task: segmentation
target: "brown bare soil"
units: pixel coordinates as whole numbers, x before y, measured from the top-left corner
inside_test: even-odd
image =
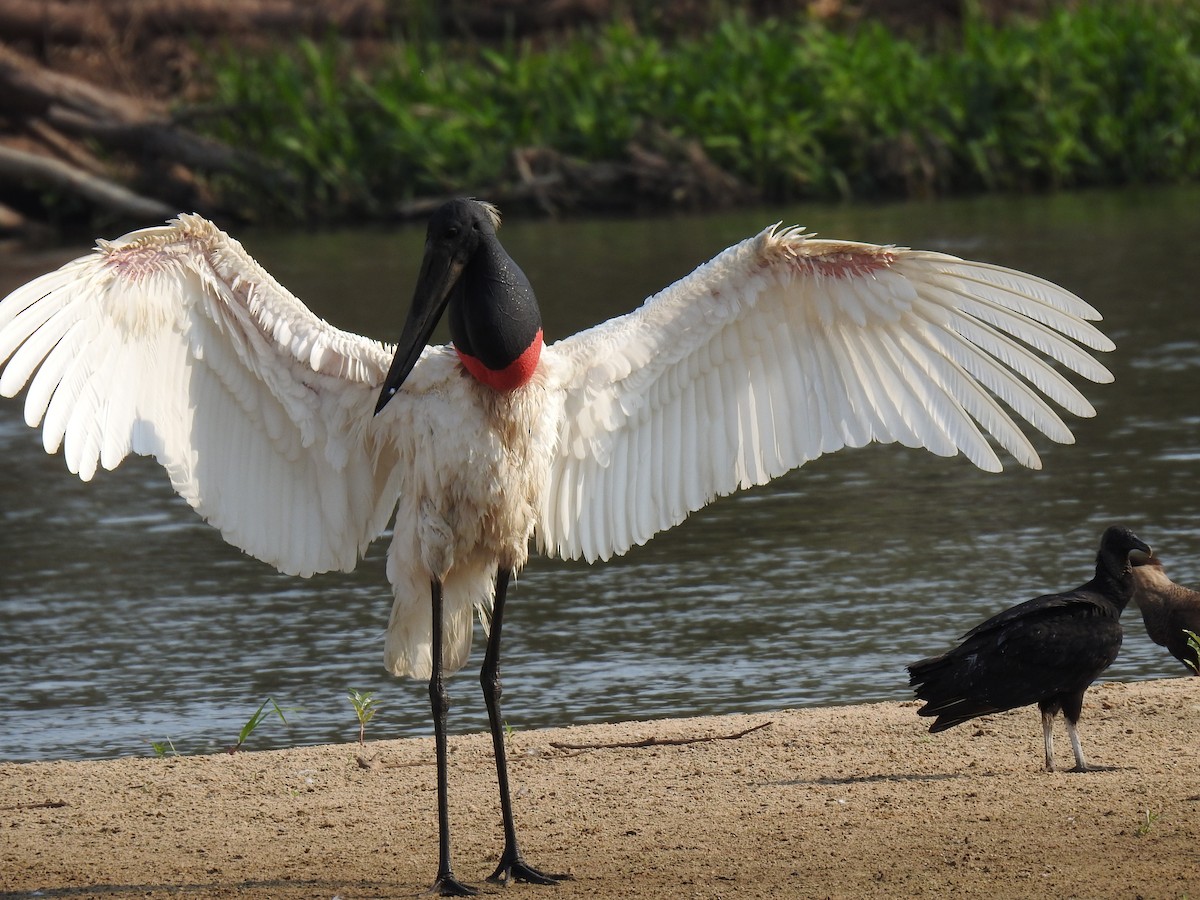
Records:
[[[912,703],[888,703],[708,719],[685,719],[516,733],[510,737],[516,813],[526,855],[534,865],[573,876],[558,887],[482,886],[485,893],[537,898],[981,897],[1180,898],[1200,893],[1200,680],[1184,677],[1154,682],[1097,685],[1087,695],[1080,732],[1093,773],[1043,772],[1038,714],[1032,708],[991,716],[931,737]],[[217,756],[0,765],[0,897],[411,898],[430,886],[436,866],[436,820],[431,738]],[[489,739],[483,734],[451,738],[451,800],[456,874],[477,884],[493,869],[502,844]],[[553,743],[610,744],[648,739],[702,739],[689,743],[579,750],[556,749]],[[1057,748],[1061,765],[1071,765],[1070,749],[1059,725]],[[736,739],[710,740],[765,723],[770,724]]]

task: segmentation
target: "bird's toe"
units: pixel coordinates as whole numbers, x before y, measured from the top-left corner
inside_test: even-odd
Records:
[[[479,895],[479,890],[461,882],[451,874],[441,874],[436,880],[427,893],[445,897],[465,897]]]
[[[518,853],[511,858],[506,854],[501,860],[497,868],[487,880],[497,884],[506,885],[512,881],[516,881],[542,885],[554,885],[563,880],[569,879],[570,875],[558,874],[546,874],[528,865]]]

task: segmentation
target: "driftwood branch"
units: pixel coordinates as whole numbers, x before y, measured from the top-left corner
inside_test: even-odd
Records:
[[[130,96],[45,67],[9,47],[0,44],[0,125],[5,133],[0,138],[0,184],[36,197],[38,187],[49,186],[78,196],[91,205],[135,219],[162,218],[186,209],[211,214],[217,212],[196,174],[237,172],[257,179],[276,179],[278,175],[261,164],[253,155],[188,130],[173,120],[165,105],[157,100]],[[4,0],[0,0],[0,23],[6,8]]]
[[[4,0],[0,5],[0,32],[10,40],[58,41],[70,44],[82,43],[86,40],[103,40],[111,35],[88,7],[77,3],[59,2],[52,0]]]
[[[62,0],[0,0],[0,32],[13,39],[102,46],[116,35],[141,43],[162,35],[185,37],[219,34],[224,36],[248,34],[274,36],[298,34],[314,35],[330,31],[349,37],[382,37],[410,23],[413,17],[404,4],[375,0],[189,0],[107,0],[103,3],[81,3]],[[531,3],[526,0],[493,0],[479,4],[447,3],[430,5],[439,29],[448,33],[481,37],[498,37],[577,27],[609,20],[619,5],[613,0],[557,0]]]
[[[550,742],[550,746],[557,749],[578,751],[594,749],[609,749],[640,748],[660,746],[674,746],[739,739],[747,735],[770,726],[772,722],[768,721],[736,733],[684,738],[664,738],[652,737],[636,741],[607,743],[575,744],[560,742]]]
[[[51,107],[65,108],[98,119],[133,122],[164,116],[164,108],[152,101],[138,100],[48,68],[0,43],[0,98],[0,107],[29,115],[43,113]]]
[[[370,771],[382,769],[405,768],[436,765],[435,760],[422,759],[404,762],[385,762],[376,753],[369,756],[359,753],[355,758],[359,767]]]
[[[149,120],[137,122],[101,121],[67,110],[52,110],[46,117],[47,122],[65,133],[92,138],[109,148],[122,150],[131,154],[157,157],[177,163],[210,171],[230,171],[245,167],[249,161],[225,144],[179,129],[166,120]]]
[[[73,192],[106,209],[136,218],[160,219],[174,215],[178,210],[156,200],[141,196],[113,182],[88,173],[60,160],[0,145],[0,183],[23,181],[35,181]]]
[[[165,108],[155,101],[137,99],[46,68],[0,44],[0,87],[6,98],[0,105],[13,108],[34,121],[41,121],[64,133],[95,139],[104,146],[146,156],[165,158],[174,163],[219,171],[231,170],[244,163],[243,157],[225,145],[180,128],[170,119]]]
[[[14,805],[0,807],[0,811],[18,811],[44,808],[49,809],[66,807],[69,805],[66,801],[58,800],[47,800],[38,802],[19,803]]]
[[[320,3],[291,0],[108,0],[103,3],[80,3],[61,0],[0,0],[0,32],[10,39],[42,41],[51,40],[65,44],[107,44],[115,35],[130,36],[135,40],[146,40],[163,34],[184,38],[213,34],[227,35],[252,32],[259,34],[317,34],[331,29],[355,37],[382,34],[387,20],[386,4],[381,0],[326,0]]]
[[[626,150],[626,159],[586,163],[549,147],[531,147],[515,150],[511,160],[516,179],[508,183],[482,186],[463,193],[486,197],[506,208],[525,205],[551,216],[560,210],[584,209],[629,211],[645,204],[654,208],[697,209],[728,208],[755,199],[755,191],[715,165],[696,143],[681,140],[659,128],[647,127]],[[423,218],[449,197],[423,197],[396,205],[394,212],[399,219]]]

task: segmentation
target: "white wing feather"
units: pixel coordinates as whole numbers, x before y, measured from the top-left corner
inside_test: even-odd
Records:
[[[234,241],[200,216],[181,216],[168,225],[134,232],[18,289],[0,303],[1,394],[12,397],[29,383],[24,416],[31,427],[41,424],[47,452],[62,448],[69,469],[88,481],[100,466],[111,470],[131,453],[155,456],[167,471],[175,490],[232,544],[292,575],[353,568],[362,549],[384,529],[397,495],[394,448],[383,440],[371,415],[376,390],[390,364],[391,352],[381,344],[338,330],[319,319],[274,280]],[[380,418],[391,422],[405,414],[402,401]]]
[[[1057,442],[1072,442],[1072,434],[1041,394],[1078,416],[1094,416],[1093,407],[1056,368],[1057,363],[1096,383],[1111,381],[1112,375],[1080,346],[1104,352],[1114,345],[1089,322],[1101,316],[1078,297],[1046,281],[1004,268],[936,253],[815,239],[795,229],[770,229],[730,249],[631,312],[547,348],[566,400],[557,458],[544,498],[538,534],[543,551],[569,558],[609,558],[675,524],[716,497],[769,480],[826,452],[870,442],[897,442],[948,457],[961,452],[983,470],[1002,469],[987,434],[1024,466],[1041,467],[1037,452],[1002,404]]]

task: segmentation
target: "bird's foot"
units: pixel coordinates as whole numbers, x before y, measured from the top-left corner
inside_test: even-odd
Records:
[[[447,897],[465,897],[479,895],[479,890],[461,882],[450,872],[440,873],[427,893]]]
[[[505,886],[513,880],[534,884],[545,885],[554,885],[564,880],[568,880],[571,876],[558,874],[552,875],[546,874],[527,864],[519,852],[506,850],[502,856],[499,865],[487,881]]]

